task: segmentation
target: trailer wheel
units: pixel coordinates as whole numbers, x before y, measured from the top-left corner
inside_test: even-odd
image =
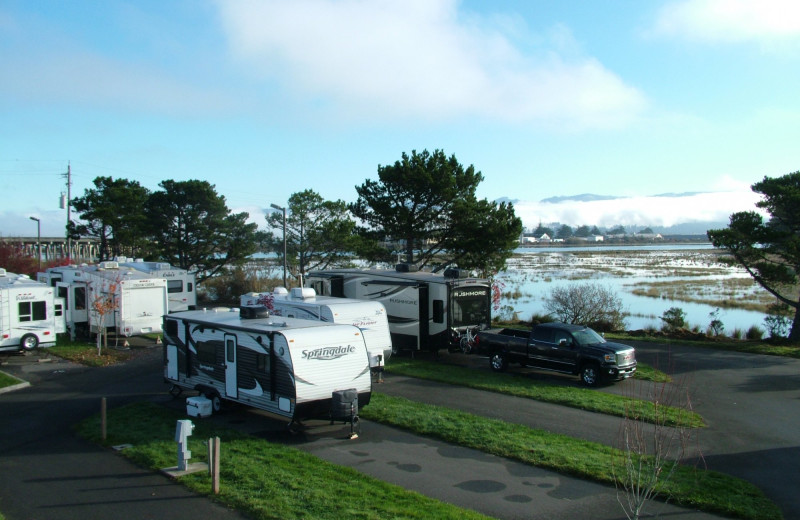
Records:
[[[490,360],[491,368],[495,371],[505,371],[507,367],[508,363],[507,358],[504,353],[500,352],[496,352],[491,355]]]
[[[20,347],[24,350],[31,351],[39,346],[39,340],[37,336],[33,334],[25,334],[21,339],[20,343]]]
[[[215,394],[206,394],[206,398],[207,398],[211,401],[211,405],[213,413],[217,413],[221,411],[222,407],[222,399],[218,394],[214,393]]]

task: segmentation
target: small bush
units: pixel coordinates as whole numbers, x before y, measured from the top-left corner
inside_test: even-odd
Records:
[[[787,338],[791,322],[788,317],[777,315],[770,315],[764,318],[765,326],[770,338],[775,339]]]
[[[731,334],[731,338],[739,340],[743,339],[745,334],[743,330],[739,328],[734,328],[733,332]]]
[[[746,332],[745,337],[748,340],[761,340],[764,335],[764,330],[759,327],[753,324]]]
[[[665,311],[660,318],[664,323],[664,327],[667,332],[675,331],[686,327],[686,314],[684,310],[678,307],[672,307]]]

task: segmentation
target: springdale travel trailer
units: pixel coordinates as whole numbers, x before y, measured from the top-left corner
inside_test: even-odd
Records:
[[[145,273],[152,277],[166,279],[167,283],[169,313],[196,309],[196,275],[182,268],[172,266],[168,263],[158,262],[148,262],[138,259],[120,257],[116,259],[120,266],[130,267]]]
[[[163,278],[153,278],[133,268],[121,266],[116,262],[106,261],[96,265],[66,266],[49,268],[46,272],[37,274],[38,280],[56,288],[57,295],[66,299],[66,323],[71,333],[97,334],[102,332],[103,328],[116,330],[117,334],[127,337],[137,335],[161,332],[162,316],[168,313],[167,292],[167,281]]]
[[[212,411],[219,411],[224,399],[262,410],[273,416],[291,423],[313,418],[332,418],[338,395],[352,395],[360,406],[368,405],[371,395],[371,380],[369,363],[363,335],[357,326],[270,316],[264,306],[238,309],[218,309],[187,311],[164,316],[164,377],[174,388],[196,390],[212,401]]]
[[[421,272],[406,264],[398,264],[396,270],[362,269],[335,269],[309,272],[305,283],[321,295],[377,301],[383,304],[387,311],[393,350],[427,350],[434,351],[455,348],[468,332],[488,328],[491,322],[491,285],[489,280],[469,277],[466,271],[455,269],[446,269],[443,273]]]
[[[0,267],[0,351],[32,350],[38,347],[50,347],[56,344],[56,334],[66,331],[64,316],[64,300],[55,296],[55,289],[43,283],[33,280],[27,276],[8,272]]]
[[[265,305],[273,315],[355,325],[362,331],[370,357],[370,365],[374,371],[380,371],[392,352],[391,336],[386,311],[381,302],[322,296],[318,296],[312,288],[292,288],[290,292],[279,286],[271,293],[259,293],[251,292],[240,297],[241,306]]]

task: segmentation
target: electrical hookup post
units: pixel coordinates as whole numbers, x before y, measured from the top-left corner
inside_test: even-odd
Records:
[[[177,421],[175,433],[175,441],[177,444],[177,466],[162,469],[162,472],[172,477],[176,477],[201,471],[208,471],[209,464],[200,462],[194,463],[189,463],[191,456],[191,452],[188,448],[188,437],[192,435],[195,425],[189,420],[184,419]]]

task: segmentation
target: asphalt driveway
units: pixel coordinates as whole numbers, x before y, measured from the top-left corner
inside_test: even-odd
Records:
[[[100,397],[108,397],[109,407],[144,398],[181,408],[182,400],[171,401],[161,377],[161,353],[155,348],[124,367],[91,369],[56,360],[42,363],[29,357],[0,368],[31,382],[31,387],[0,396],[0,509],[10,520],[34,518],[211,518],[238,518],[237,514],[190,493],[164,477],[138,469],[113,452],[86,444],[69,433],[69,425],[98,410]],[[278,442],[286,442],[331,461],[439,499],[472,508],[498,518],[623,518],[614,489],[430,440],[364,421],[361,437],[348,441],[342,426],[314,423],[304,436],[289,436],[281,425],[251,410],[239,409],[210,418]],[[675,375],[687,374],[692,385],[696,409],[710,424],[698,436],[698,446],[708,467],[744,478],[761,487],[783,510],[786,518],[796,518],[800,507],[792,485],[798,460],[796,403],[800,393],[800,361],[673,346],[669,348],[638,344],[640,359],[651,364],[667,359]],[[461,409],[601,442],[613,443],[619,430],[619,419],[548,404],[389,375],[376,391]],[[714,518],[708,515],[660,504],[661,514],[679,514],[683,518]],[[489,361],[472,358],[476,370],[487,369]],[[625,392],[625,382],[602,389],[614,392]],[[530,377],[564,378],[557,375],[538,373]]]

